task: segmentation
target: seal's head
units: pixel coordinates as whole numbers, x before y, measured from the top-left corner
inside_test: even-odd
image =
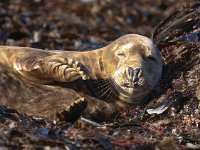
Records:
[[[156,85],[161,75],[162,69],[162,58],[159,52],[150,39],[146,37],[134,34],[130,34],[122,37],[118,39],[107,47],[108,51],[105,57],[109,60],[108,57],[112,57],[111,62],[107,63],[106,69],[108,74],[110,74],[112,80],[117,93],[120,99],[126,102],[131,103],[136,103],[150,92],[152,88]],[[112,48],[112,54],[110,53]]]

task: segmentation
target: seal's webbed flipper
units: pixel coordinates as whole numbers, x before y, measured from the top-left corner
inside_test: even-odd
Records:
[[[64,121],[74,123],[82,114],[85,109],[86,109],[87,105],[87,101],[82,97],[78,99],[73,102],[69,105],[67,105],[67,107],[63,110],[62,110],[55,115],[54,118],[57,122],[60,121]]]
[[[29,79],[34,81],[47,82],[55,81],[64,82],[70,82],[78,79],[82,79],[84,80],[88,79],[87,72],[85,68],[80,62],[68,57],[66,57],[59,55],[52,55],[42,58],[38,58],[30,57],[23,59],[24,58],[17,59],[14,65],[14,67],[21,75],[25,76]]]

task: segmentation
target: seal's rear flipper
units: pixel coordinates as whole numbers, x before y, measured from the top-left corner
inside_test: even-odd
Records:
[[[64,121],[73,123],[74,122],[80,117],[85,109],[86,109],[87,105],[87,101],[83,98],[78,98],[80,99],[76,100],[69,105],[63,110],[60,111],[62,112],[58,112],[55,117],[54,117],[56,121]]]
[[[17,59],[14,65],[14,68],[23,76],[24,76],[33,81],[38,81],[44,83],[52,82],[53,81],[66,82],[70,82],[78,79],[82,79],[84,80],[88,79],[87,72],[87,71],[83,65],[79,62],[71,58],[59,55],[51,55],[46,57],[40,58],[29,56],[31,57],[19,58]]]

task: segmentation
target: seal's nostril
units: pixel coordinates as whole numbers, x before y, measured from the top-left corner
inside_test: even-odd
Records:
[[[129,81],[132,82],[134,74],[134,71],[132,67],[127,67],[126,70],[127,76]]]
[[[134,76],[134,71],[132,67],[128,67],[128,72],[130,77]]]
[[[138,75],[138,78],[141,78],[142,76],[142,69],[140,67],[139,70],[137,77]]]
[[[136,68],[134,71],[134,76],[138,77],[139,74],[141,70],[141,68]]]
[[[141,68],[137,68],[133,69],[132,67],[127,67],[127,75],[130,82],[133,83],[137,81],[141,76],[142,72]]]

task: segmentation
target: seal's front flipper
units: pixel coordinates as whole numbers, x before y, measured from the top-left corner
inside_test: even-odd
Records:
[[[87,105],[87,101],[83,98],[78,98],[80,99],[76,100],[69,105],[63,110],[62,110],[56,114],[55,119],[57,121],[64,121],[73,123],[74,122],[80,117],[85,109],[86,109]]]
[[[88,79],[87,71],[84,65],[77,61],[71,58],[59,55],[52,55],[40,58],[35,57],[19,58],[15,61],[14,68],[22,75],[29,78],[29,79],[33,81],[46,82],[56,81],[65,82],[70,82],[78,79],[82,79],[84,80]]]

